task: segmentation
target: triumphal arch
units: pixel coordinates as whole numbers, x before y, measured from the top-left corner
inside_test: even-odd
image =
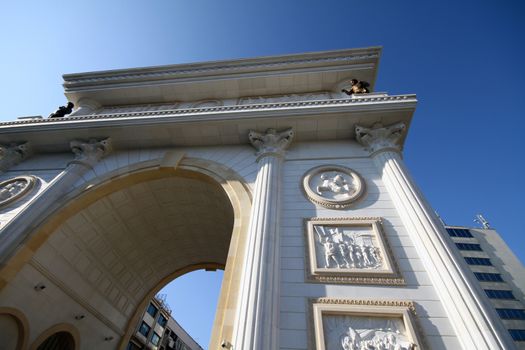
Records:
[[[0,340],[5,349],[124,349],[148,299],[175,277],[197,269],[225,269],[210,349],[250,350],[255,349],[511,349],[514,345],[478,286],[472,282],[461,261],[450,248],[450,238],[403,165],[402,150],[416,105],[416,95],[392,95],[374,90],[381,48],[368,48],[238,60],[72,74],[64,75],[65,96],[77,108],[65,117],[24,119],[0,124]]]

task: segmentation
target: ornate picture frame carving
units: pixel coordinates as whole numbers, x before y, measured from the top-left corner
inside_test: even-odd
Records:
[[[366,187],[363,178],[354,170],[346,167],[335,165],[322,165],[311,169],[306,172],[303,177],[302,186],[304,193],[309,200],[326,208],[333,209],[344,209],[351,205],[364,195]]]
[[[33,176],[17,176],[10,179],[0,182],[0,209],[18,200],[26,195],[30,192],[37,182],[37,178]]]
[[[305,219],[306,258],[306,278],[308,282],[350,284],[405,285],[405,281],[400,272],[396,261],[388,243],[388,240],[382,229],[381,218],[377,217],[344,217],[340,218],[313,218]]]
[[[312,324],[311,333],[313,348],[317,350],[326,350],[339,349],[343,350],[355,348],[359,349],[369,345],[376,347],[380,344],[387,348],[394,348],[402,350],[423,350],[428,348],[416,314],[415,304],[411,301],[399,300],[372,300],[322,298],[310,299],[310,320]]]

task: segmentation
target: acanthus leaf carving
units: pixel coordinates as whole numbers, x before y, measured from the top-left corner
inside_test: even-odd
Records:
[[[88,166],[92,166],[98,162],[101,158],[108,154],[112,151],[112,144],[110,138],[109,138],[99,140],[97,139],[91,139],[87,141],[78,140],[74,140],[70,142],[70,146],[72,151],[75,155],[75,159],[70,163],[77,164],[82,164]]]
[[[4,172],[11,167],[18,164],[29,156],[31,152],[31,146],[27,141],[22,143],[14,143],[7,145],[0,145],[0,172]]]
[[[400,145],[399,143],[406,130],[406,125],[401,122],[384,127],[381,123],[376,124],[371,128],[369,128],[357,125],[355,129],[356,135],[356,140],[365,147],[372,154],[382,150],[391,150],[400,151]]]
[[[277,156],[281,156],[284,154],[284,150],[289,146],[294,136],[294,132],[292,128],[287,129],[279,132],[276,129],[270,128],[263,133],[260,133],[251,129],[248,136],[251,144],[257,149],[257,154],[259,160],[262,156],[272,155]]]

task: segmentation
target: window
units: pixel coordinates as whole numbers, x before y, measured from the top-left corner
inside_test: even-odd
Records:
[[[165,317],[161,314],[160,313],[158,320],[158,324],[163,327],[165,327],[167,323],[167,318]]]
[[[139,329],[139,333],[146,337],[147,337],[151,328],[150,326],[149,326],[144,322],[143,321]]]
[[[482,251],[481,247],[479,244],[465,243],[455,243],[458,248],[458,249],[462,250],[473,251]]]
[[[516,319],[525,320],[525,310],[521,309],[515,309],[497,308],[496,310],[501,318],[504,319]]]
[[[465,261],[470,265],[475,265],[492,266],[491,260],[487,258],[469,257],[464,257]]]
[[[519,329],[509,329],[509,333],[510,333],[514,341],[525,341],[525,330]]]
[[[150,303],[147,310],[147,313],[153,317],[155,317],[158,310],[158,308],[154,306],[154,305]]]
[[[449,228],[446,229],[449,235],[449,236],[454,237],[473,237],[473,236],[468,229]]]
[[[490,298],[493,299],[515,299],[515,297],[513,295],[512,291],[506,290],[485,290],[486,295]]]
[[[494,282],[503,282],[503,280],[500,274],[494,273],[488,273],[474,272],[474,274],[479,281]]]
[[[151,343],[156,346],[158,345],[160,340],[160,336],[156,333],[154,332],[151,339]]]

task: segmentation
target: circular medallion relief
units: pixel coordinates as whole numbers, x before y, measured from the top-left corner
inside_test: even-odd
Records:
[[[321,166],[311,169],[303,176],[303,188],[307,196],[310,200],[327,208],[332,208],[341,209],[349,206],[363,195],[365,188],[365,184],[360,175],[352,169],[340,166],[332,165]]]
[[[13,202],[19,199],[28,193],[34,186],[36,182],[36,178],[32,176],[18,176],[0,183],[0,207],[4,206]]]

